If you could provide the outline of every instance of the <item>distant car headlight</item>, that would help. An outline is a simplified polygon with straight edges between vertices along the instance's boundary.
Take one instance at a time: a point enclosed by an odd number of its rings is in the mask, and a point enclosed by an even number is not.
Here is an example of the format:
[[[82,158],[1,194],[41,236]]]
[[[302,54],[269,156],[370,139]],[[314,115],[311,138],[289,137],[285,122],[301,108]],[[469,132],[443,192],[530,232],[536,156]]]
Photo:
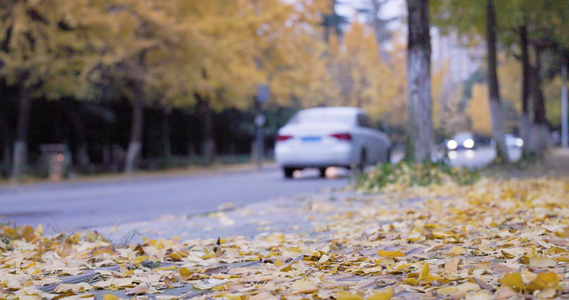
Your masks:
[[[456,141],[452,140],[451,140],[447,142],[447,147],[452,150],[456,149],[458,147],[458,143]]]
[[[455,151],[450,151],[448,154],[449,159],[453,160],[457,158],[458,156],[457,152]]]
[[[516,140],[516,144],[518,147],[522,147],[524,143],[523,140],[524,139],[519,138]]]
[[[468,139],[463,142],[463,146],[466,148],[473,148],[474,146],[474,140],[470,139]]]

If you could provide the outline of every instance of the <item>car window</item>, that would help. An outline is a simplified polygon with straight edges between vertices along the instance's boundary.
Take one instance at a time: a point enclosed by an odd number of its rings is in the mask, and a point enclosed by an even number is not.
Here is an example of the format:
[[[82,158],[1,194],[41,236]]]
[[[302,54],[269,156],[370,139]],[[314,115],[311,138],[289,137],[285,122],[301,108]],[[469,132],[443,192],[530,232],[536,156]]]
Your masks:
[[[299,112],[292,117],[287,124],[300,124],[323,123],[331,123],[354,124],[354,116],[349,114],[336,113],[316,112]]]
[[[372,128],[372,124],[370,119],[367,116],[360,114],[358,116],[358,126],[368,128]]]

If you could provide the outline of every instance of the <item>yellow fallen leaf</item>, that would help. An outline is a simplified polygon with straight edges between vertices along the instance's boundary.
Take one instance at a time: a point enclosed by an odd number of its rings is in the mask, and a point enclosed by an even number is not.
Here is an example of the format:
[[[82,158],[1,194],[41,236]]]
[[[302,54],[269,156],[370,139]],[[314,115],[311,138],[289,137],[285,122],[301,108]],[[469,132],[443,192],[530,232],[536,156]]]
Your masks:
[[[103,298],[103,300],[119,300],[121,299],[117,296],[109,294],[105,294]]]
[[[34,230],[32,226],[25,224],[20,230],[19,234],[25,241],[29,243],[34,241],[37,238],[34,232]]]
[[[405,255],[405,254],[398,250],[399,251],[391,251],[381,250],[376,253],[379,255],[385,257],[404,257]]]
[[[44,231],[43,227],[40,223],[36,228],[34,234],[37,236],[41,236],[43,235],[43,231]]]
[[[179,270],[179,274],[182,279],[183,280],[185,281],[192,277],[192,276],[194,273],[188,270],[188,269],[184,267],[180,269]]]
[[[537,274],[536,278],[530,282],[530,283],[527,287],[527,289],[531,292],[538,290],[543,290],[549,288],[557,289],[559,286],[559,277],[556,273],[552,272],[548,273],[541,273]]]
[[[274,263],[273,265],[277,267],[283,266],[284,264],[283,262],[277,259]]]
[[[313,293],[318,291],[318,288],[311,283],[311,282],[304,280],[296,280],[291,286],[291,288],[294,292],[299,293]]]
[[[458,268],[458,263],[459,265],[460,260],[458,257],[454,257],[448,261],[444,266],[444,268],[445,272],[452,273],[456,273]]]
[[[456,246],[449,250],[449,254],[452,255],[461,255],[466,253],[467,251],[467,250],[461,247]]]
[[[555,267],[557,264],[558,263],[554,260],[550,258],[542,256],[534,256],[530,258],[530,264],[528,264],[532,267]]]
[[[93,257],[101,256],[105,254],[114,255],[119,255],[119,253],[112,248],[108,246],[100,246],[102,247],[97,247],[92,250],[91,255]]]
[[[505,275],[500,281],[499,281],[502,286],[506,286],[511,287],[517,289],[521,289],[525,288],[522,277],[520,273],[513,273]]]
[[[440,279],[440,277],[437,277],[430,274],[430,265],[427,263],[425,263],[417,279],[418,282],[424,281],[431,282],[435,280]]]
[[[388,287],[380,291],[375,292],[373,295],[368,298],[368,300],[390,300],[393,296],[394,292],[392,287]]]
[[[335,293],[334,297],[338,300],[364,300],[364,298],[358,295],[356,295],[343,291],[339,291]]]

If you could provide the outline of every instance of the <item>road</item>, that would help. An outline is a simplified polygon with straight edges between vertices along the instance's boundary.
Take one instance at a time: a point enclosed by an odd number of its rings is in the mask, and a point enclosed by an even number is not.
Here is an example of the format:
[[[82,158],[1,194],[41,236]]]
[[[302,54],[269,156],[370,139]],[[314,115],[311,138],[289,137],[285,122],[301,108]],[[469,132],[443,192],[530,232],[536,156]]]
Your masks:
[[[281,197],[320,192],[324,188],[338,188],[346,186],[348,179],[345,172],[330,178],[318,178],[316,170],[307,170],[298,178],[291,180],[284,180],[280,170],[274,167],[260,172],[250,171],[239,171],[197,176],[187,176],[122,179],[113,181],[64,183],[48,183],[22,186],[14,188],[0,186],[0,215],[4,216],[0,223],[11,222],[18,225],[29,224],[35,226],[39,224],[55,231],[62,231],[107,226],[155,219],[167,215],[193,215],[216,211],[221,204],[232,203],[237,206]]]
[[[195,215],[215,211],[224,203],[231,203],[238,206],[289,196],[317,193],[326,188],[341,188],[348,184],[350,173],[344,170],[331,168],[328,171],[328,178],[318,178],[316,170],[306,170],[294,176],[298,177],[290,181],[283,179],[281,171],[273,167],[260,172],[246,171],[220,172],[208,175],[167,176],[84,182],[47,183],[9,187],[0,187],[0,216],[0,223],[10,222],[18,225],[29,224],[34,226],[40,224],[55,231],[81,230],[91,228],[125,224],[156,219],[165,216]],[[487,148],[481,148],[475,151],[458,152],[451,157],[450,164],[466,166],[472,168],[481,167],[489,163],[495,156],[494,150]],[[513,157],[520,156],[514,152]],[[393,160],[401,159],[400,155]]]

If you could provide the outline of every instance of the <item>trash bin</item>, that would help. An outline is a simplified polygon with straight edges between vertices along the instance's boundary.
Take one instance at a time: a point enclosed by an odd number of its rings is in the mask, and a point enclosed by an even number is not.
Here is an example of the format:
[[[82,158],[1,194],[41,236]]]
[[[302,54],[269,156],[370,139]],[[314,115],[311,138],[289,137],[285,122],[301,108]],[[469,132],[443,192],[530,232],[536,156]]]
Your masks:
[[[41,154],[45,173],[47,173],[48,180],[54,181],[58,181],[65,177],[66,169],[65,156],[66,150],[66,146],[63,144],[46,144],[40,146]]]

